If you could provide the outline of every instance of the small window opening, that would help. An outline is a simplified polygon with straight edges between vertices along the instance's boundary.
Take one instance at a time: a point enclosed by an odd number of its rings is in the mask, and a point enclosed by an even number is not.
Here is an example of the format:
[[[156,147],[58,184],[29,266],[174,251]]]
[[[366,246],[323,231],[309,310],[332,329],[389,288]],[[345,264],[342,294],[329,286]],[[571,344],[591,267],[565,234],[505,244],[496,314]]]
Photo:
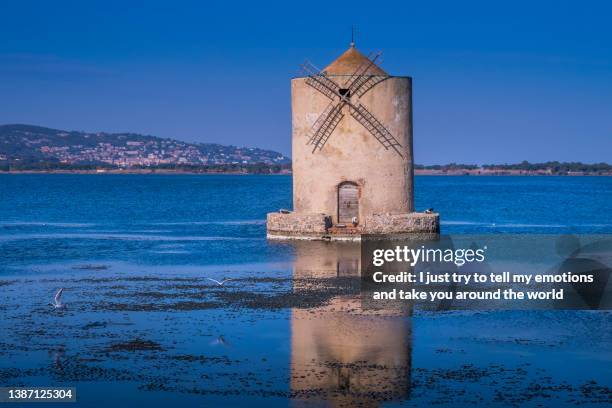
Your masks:
[[[342,96],[346,96],[344,97],[350,98],[350,89],[346,88],[341,88],[340,90],[339,88],[339,94]]]

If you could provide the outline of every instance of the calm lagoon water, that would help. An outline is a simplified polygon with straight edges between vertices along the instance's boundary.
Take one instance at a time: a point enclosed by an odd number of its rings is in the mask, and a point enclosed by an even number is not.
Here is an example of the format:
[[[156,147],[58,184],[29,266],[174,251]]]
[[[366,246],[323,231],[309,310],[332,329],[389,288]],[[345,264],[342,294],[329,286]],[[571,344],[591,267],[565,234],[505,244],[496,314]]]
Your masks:
[[[415,313],[403,315],[361,313],[355,295],[354,247],[340,245],[272,243],[265,239],[265,213],[281,208],[291,208],[291,177],[285,176],[167,175],[0,175],[0,385],[77,386],[78,405],[165,406],[171,403],[205,406],[416,406],[436,404],[458,406],[480,403],[503,406],[598,406],[612,402],[611,314],[603,311],[526,311]],[[416,207],[421,210],[432,207],[441,213],[443,233],[611,234],[612,230],[612,177],[416,177]],[[63,286],[66,308],[55,310],[48,305],[57,289]],[[221,288],[207,278],[233,278]]]

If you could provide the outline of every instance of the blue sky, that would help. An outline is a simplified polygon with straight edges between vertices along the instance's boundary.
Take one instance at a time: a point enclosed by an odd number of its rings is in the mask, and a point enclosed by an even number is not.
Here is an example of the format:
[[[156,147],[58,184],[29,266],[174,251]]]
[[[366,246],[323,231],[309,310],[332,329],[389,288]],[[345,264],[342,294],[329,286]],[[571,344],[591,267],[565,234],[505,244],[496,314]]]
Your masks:
[[[290,153],[290,81],[306,58],[323,67],[348,48],[351,24],[358,28],[357,46],[366,53],[373,50],[383,51],[382,67],[391,74],[414,77],[414,121],[416,162],[426,164],[454,162],[477,163],[559,160],[612,161],[612,3],[603,1],[413,2],[230,2],[216,3],[173,1],[119,2],[113,1],[25,1],[0,3],[0,123],[27,123],[71,130],[104,131],[129,131],[185,140],[264,147]]]

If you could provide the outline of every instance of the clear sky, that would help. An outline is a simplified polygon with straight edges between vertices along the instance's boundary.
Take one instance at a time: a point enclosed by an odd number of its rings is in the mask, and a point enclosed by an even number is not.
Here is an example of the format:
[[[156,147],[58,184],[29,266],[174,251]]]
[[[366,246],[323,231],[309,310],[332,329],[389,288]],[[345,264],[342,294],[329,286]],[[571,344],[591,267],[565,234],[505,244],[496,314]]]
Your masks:
[[[391,74],[414,77],[414,122],[416,163],[429,164],[453,162],[476,163],[559,160],[612,161],[612,1],[425,1],[375,2],[286,1],[275,3],[259,1],[188,2],[180,1],[23,1],[0,2],[0,123],[27,123],[69,130],[104,131],[129,131],[184,140],[263,147],[290,153],[290,81],[306,58],[323,67],[348,48],[351,24],[358,28],[357,47],[365,53],[375,50],[383,51],[382,67]]]

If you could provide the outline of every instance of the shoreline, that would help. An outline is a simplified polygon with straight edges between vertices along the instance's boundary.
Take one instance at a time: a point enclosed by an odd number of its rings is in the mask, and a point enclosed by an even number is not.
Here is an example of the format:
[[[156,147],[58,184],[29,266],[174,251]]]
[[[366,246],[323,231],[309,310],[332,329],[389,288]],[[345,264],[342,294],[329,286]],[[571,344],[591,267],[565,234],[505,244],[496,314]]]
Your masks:
[[[42,171],[36,170],[21,170],[17,171],[0,171],[0,175],[7,174],[17,175],[20,174],[82,174],[105,175],[137,174],[152,175],[242,175],[246,176],[251,175],[277,176],[282,175],[291,175],[291,173],[285,173],[281,172],[277,173],[266,173],[244,172],[230,172],[198,171],[182,171],[160,170],[107,170],[103,171],[93,170],[46,170]]]
[[[101,175],[132,174],[159,175],[253,175],[275,176],[292,175],[292,172],[264,173],[248,172],[214,171],[158,170],[128,169],[122,170],[116,169],[111,170],[28,170],[0,171],[0,175],[39,174],[90,174]],[[612,173],[599,174],[576,172],[570,174],[521,171],[509,171],[505,170],[493,171],[452,171],[448,172],[431,170],[414,170],[414,176],[473,176],[477,177],[484,176],[541,176],[552,177],[556,176],[569,177],[580,177],[584,176],[601,177],[611,177]]]

